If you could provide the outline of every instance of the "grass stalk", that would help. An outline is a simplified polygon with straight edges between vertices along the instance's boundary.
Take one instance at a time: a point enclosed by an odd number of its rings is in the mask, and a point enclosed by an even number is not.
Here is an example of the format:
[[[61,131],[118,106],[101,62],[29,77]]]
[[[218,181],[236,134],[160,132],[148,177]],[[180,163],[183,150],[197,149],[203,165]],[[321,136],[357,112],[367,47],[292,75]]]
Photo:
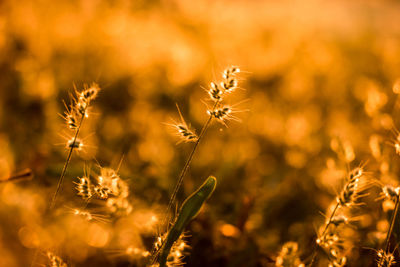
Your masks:
[[[338,202],[335,207],[331,214],[330,218],[329,219],[328,223],[326,223],[325,227],[321,235],[322,237],[325,234],[332,221],[332,219],[335,215],[336,212],[340,205],[339,202]],[[315,243],[314,247],[311,261],[309,265],[309,267],[312,267],[313,264],[317,255],[318,244],[316,243]]]
[[[64,180],[67,169],[72,156],[73,151],[75,147],[75,145],[71,145],[65,162],[59,179],[58,182],[56,190],[52,198],[49,208],[49,210],[52,210],[55,206],[57,197],[62,186],[63,180]],[[84,111],[81,115],[81,117],[77,128],[74,135],[72,144],[75,144],[77,140],[86,112],[86,107]]]
[[[394,212],[393,210],[393,212],[389,228],[389,230],[387,233],[387,235],[385,241],[385,253],[388,253],[390,245],[390,238],[392,234],[394,226],[398,211],[399,207],[399,196],[396,197]],[[382,257],[378,265],[380,267],[383,262],[384,258]]]
[[[163,225],[165,225],[165,227],[168,231],[169,221],[169,214],[175,201],[178,192],[183,182],[183,180],[193,159],[195,153],[211,122],[213,117],[214,116],[210,115],[205,123],[202,128],[197,140],[196,141],[190,153],[180,174],[178,180],[176,184],[173,192],[169,201],[165,216]],[[213,107],[213,111],[217,107],[220,102],[221,101],[216,101]]]

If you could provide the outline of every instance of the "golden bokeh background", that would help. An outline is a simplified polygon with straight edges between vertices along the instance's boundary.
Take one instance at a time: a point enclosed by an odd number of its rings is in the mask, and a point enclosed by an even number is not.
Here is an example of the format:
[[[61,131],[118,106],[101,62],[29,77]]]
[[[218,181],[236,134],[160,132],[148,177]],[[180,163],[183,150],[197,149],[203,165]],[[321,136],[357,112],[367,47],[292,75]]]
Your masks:
[[[231,65],[240,66],[240,89],[227,101],[232,104],[247,100],[237,105],[239,122],[229,121],[227,127],[214,121],[200,145],[178,197],[180,204],[209,174],[218,177],[218,187],[197,219],[188,226],[188,243],[191,247],[184,261],[189,266],[271,266],[283,243],[291,240],[298,242],[302,260],[310,256],[317,229],[324,221],[322,214],[334,200],[347,171],[364,163],[370,178],[397,185],[399,171],[392,130],[400,127],[397,80],[400,76],[400,4],[396,1],[323,1],[317,0],[251,1],[117,0],[45,1],[5,1],[0,2],[0,176],[4,179],[29,167],[35,175],[30,181],[0,183],[0,266],[30,266],[39,248],[36,262],[47,265],[44,249],[57,247],[57,252],[70,266],[127,266],[140,264],[123,256],[128,245],[149,250],[156,227],[156,222],[164,210],[181,169],[192,147],[192,143],[179,143],[167,124],[179,119],[176,102],[188,123],[199,132],[207,118],[205,101],[209,82],[219,79],[224,68]],[[98,165],[117,168],[123,156],[119,174],[129,184],[132,213],[106,222],[87,222],[72,215],[70,209],[83,204],[74,190],[73,181],[87,170],[98,174]],[[83,151],[73,155],[60,197],[56,216],[49,218],[44,215],[66,157],[65,143],[70,137],[62,117],[65,108],[62,101],[67,101],[75,85],[79,89],[90,82],[97,82],[102,88],[82,129],[81,136],[86,145]],[[367,204],[354,213],[361,218],[353,228],[343,230],[353,242],[346,248],[349,266],[373,266],[375,252],[364,248],[380,249],[382,240],[374,233],[388,229],[386,213],[374,199],[378,193],[377,187],[372,187]],[[328,266],[322,258],[319,266]]]

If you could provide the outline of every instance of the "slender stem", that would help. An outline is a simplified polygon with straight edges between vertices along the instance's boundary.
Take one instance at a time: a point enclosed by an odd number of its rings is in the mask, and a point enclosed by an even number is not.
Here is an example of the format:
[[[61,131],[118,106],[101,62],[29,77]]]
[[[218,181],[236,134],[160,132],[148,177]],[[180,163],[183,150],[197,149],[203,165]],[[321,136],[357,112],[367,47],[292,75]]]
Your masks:
[[[22,180],[27,179],[31,179],[33,177],[33,173],[31,169],[28,168],[19,173],[12,175],[5,179],[4,180],[0,180],[0,183],[4,183],[6,182]]]
[[[194,145],[191,151],[179,176],[177,184],[176,184],[173,192],[169,201],[168,205],[162,225],[166,227],[166,228],[168,232],[169,225],[168,223],[169,215],[178,192],[183,182],[184,177],[192,161],[194,155],[200,142],[204,136],[212,120],[213,115],[210,115],[205,123],[202,128],[200,132],[199,136]],[[157,257],[160,250],[153,249],[152,255],[153,254],[151,262],[154,263]],[[220,101],[218,99],[213,106],[212,110],[216,110],[214,109],[219,105]],[[163,245],[163,242],[160,246],[160,249]]]
[[[182,184],[185,175],[192,161],[194,155],[200,142],[205,134],[208,127],[212,119],[212,115],[210,115],[206,122],[203,126],[200,133],[198,138],[195,143],[192,150],[187,159],[178,179],[178,181],[175,187],[172,195],[169,201],[169,202],[164,220],[164,224],[167,224],[166,227],[168,230],[168,223],[169,213],[171,210],[177,194]],[[213,110],[216,108],[219,103],[219,101],[218,101],[213,105]]]
[[[66,172],[67,169],[72,156],[73,150],[74,150],[76,141],[77,141],[78,135],[80,131],[86,112],[86,108],[85,108],[80,119],[80,121],[75,133],[72,144],[70,148],[64,165],[59,179],[58,182],[56,190],[52,198],[49,208],[51,211],[55,206],[57,197],[62,185]]]
[[[324,236],[328,228],[331,223],[334,216],[336,212],[339,207],[339,203],[337,203],[329,219],[328,223],[326,223],[325,227],[321,235],[321,237]],[[315,243],[314,247],[311,261],[309,265],[309,267],[312,267],[313,264],[317,255],[317,249],[318,245],[319,244]]]
[[[399,196],[396,197],[394,212],[393,212],[390,224],[389,232],[388,230],[385,242],[385,253],[387,253],[389,249],[390,243],[390,238],[392,234],[394,226],[398,211],[399,207]],[[383,256],[380,261],[381,264],[384,259]]]

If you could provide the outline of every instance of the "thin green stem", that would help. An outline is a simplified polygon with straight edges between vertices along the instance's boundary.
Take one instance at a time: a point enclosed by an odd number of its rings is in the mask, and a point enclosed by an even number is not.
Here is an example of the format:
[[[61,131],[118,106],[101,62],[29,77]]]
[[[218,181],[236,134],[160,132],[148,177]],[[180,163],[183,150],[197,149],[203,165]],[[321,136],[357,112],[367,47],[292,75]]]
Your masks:
[[[325,227],[321,235],[321,237],[324,236],[327,230],[330,225],[335,214],[340,205],[338,201],[329,219],[328,223],[326,223]],[[315,241],[315,243],[314,247],[311,261],[309,265],[309,267],[312,267],[313,264],[317,255],[317,251],[318,245]]]

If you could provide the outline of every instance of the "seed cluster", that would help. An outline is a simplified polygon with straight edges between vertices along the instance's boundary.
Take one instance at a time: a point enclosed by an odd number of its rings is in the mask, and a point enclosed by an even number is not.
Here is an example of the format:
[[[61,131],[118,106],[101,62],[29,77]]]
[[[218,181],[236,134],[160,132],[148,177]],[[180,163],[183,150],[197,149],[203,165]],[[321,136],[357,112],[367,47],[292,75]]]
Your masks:
[[[92,197],[95,196],[102,200],[106,200],[106,205],[111,213],[120,213],[129,214],[132,210],[132,206],[128,200],[129,192],[129,188],[126,182],[120,178],[116,171],[110,168],[100,168],[100,175],[97,176],[95,184],[92,184],[91,179],[87,177],[78,178],[78,182],[75,182],[77,186],[76,187],[79,196],[81,196],[84,200],[88,200]]]
[[[67,267],[67,265],[60,257],[49,251],[47,253],[47,257],[49,262],[49,266],[52,267]]]
[[[301,261],[299,257],[298,246],[299,245],[295,242],[288,242],[283,245],[279,254],[275,262],[275,266],[278,267],[288,267],[290,266],[303,267],[305,266]]]
[[[382,249],[377,252],[377,261],[378,267],[388,267],[393,266],[396,262],[393,253],[386,252]]]
[[[85,83],[84,88],[81,92],[75,91],[75,96],[71,97],[71,103],[68,107],[65,103],[66,109],[64,113],[64,118],[67,124],[68,128],[75,130],[79,127],[80,118],[84,117],[88,117],[88,109],[91,102],[93,100],[97,97],[99,90],[100,92],[100,87],[95,83],[93,83],[89,86]]]

